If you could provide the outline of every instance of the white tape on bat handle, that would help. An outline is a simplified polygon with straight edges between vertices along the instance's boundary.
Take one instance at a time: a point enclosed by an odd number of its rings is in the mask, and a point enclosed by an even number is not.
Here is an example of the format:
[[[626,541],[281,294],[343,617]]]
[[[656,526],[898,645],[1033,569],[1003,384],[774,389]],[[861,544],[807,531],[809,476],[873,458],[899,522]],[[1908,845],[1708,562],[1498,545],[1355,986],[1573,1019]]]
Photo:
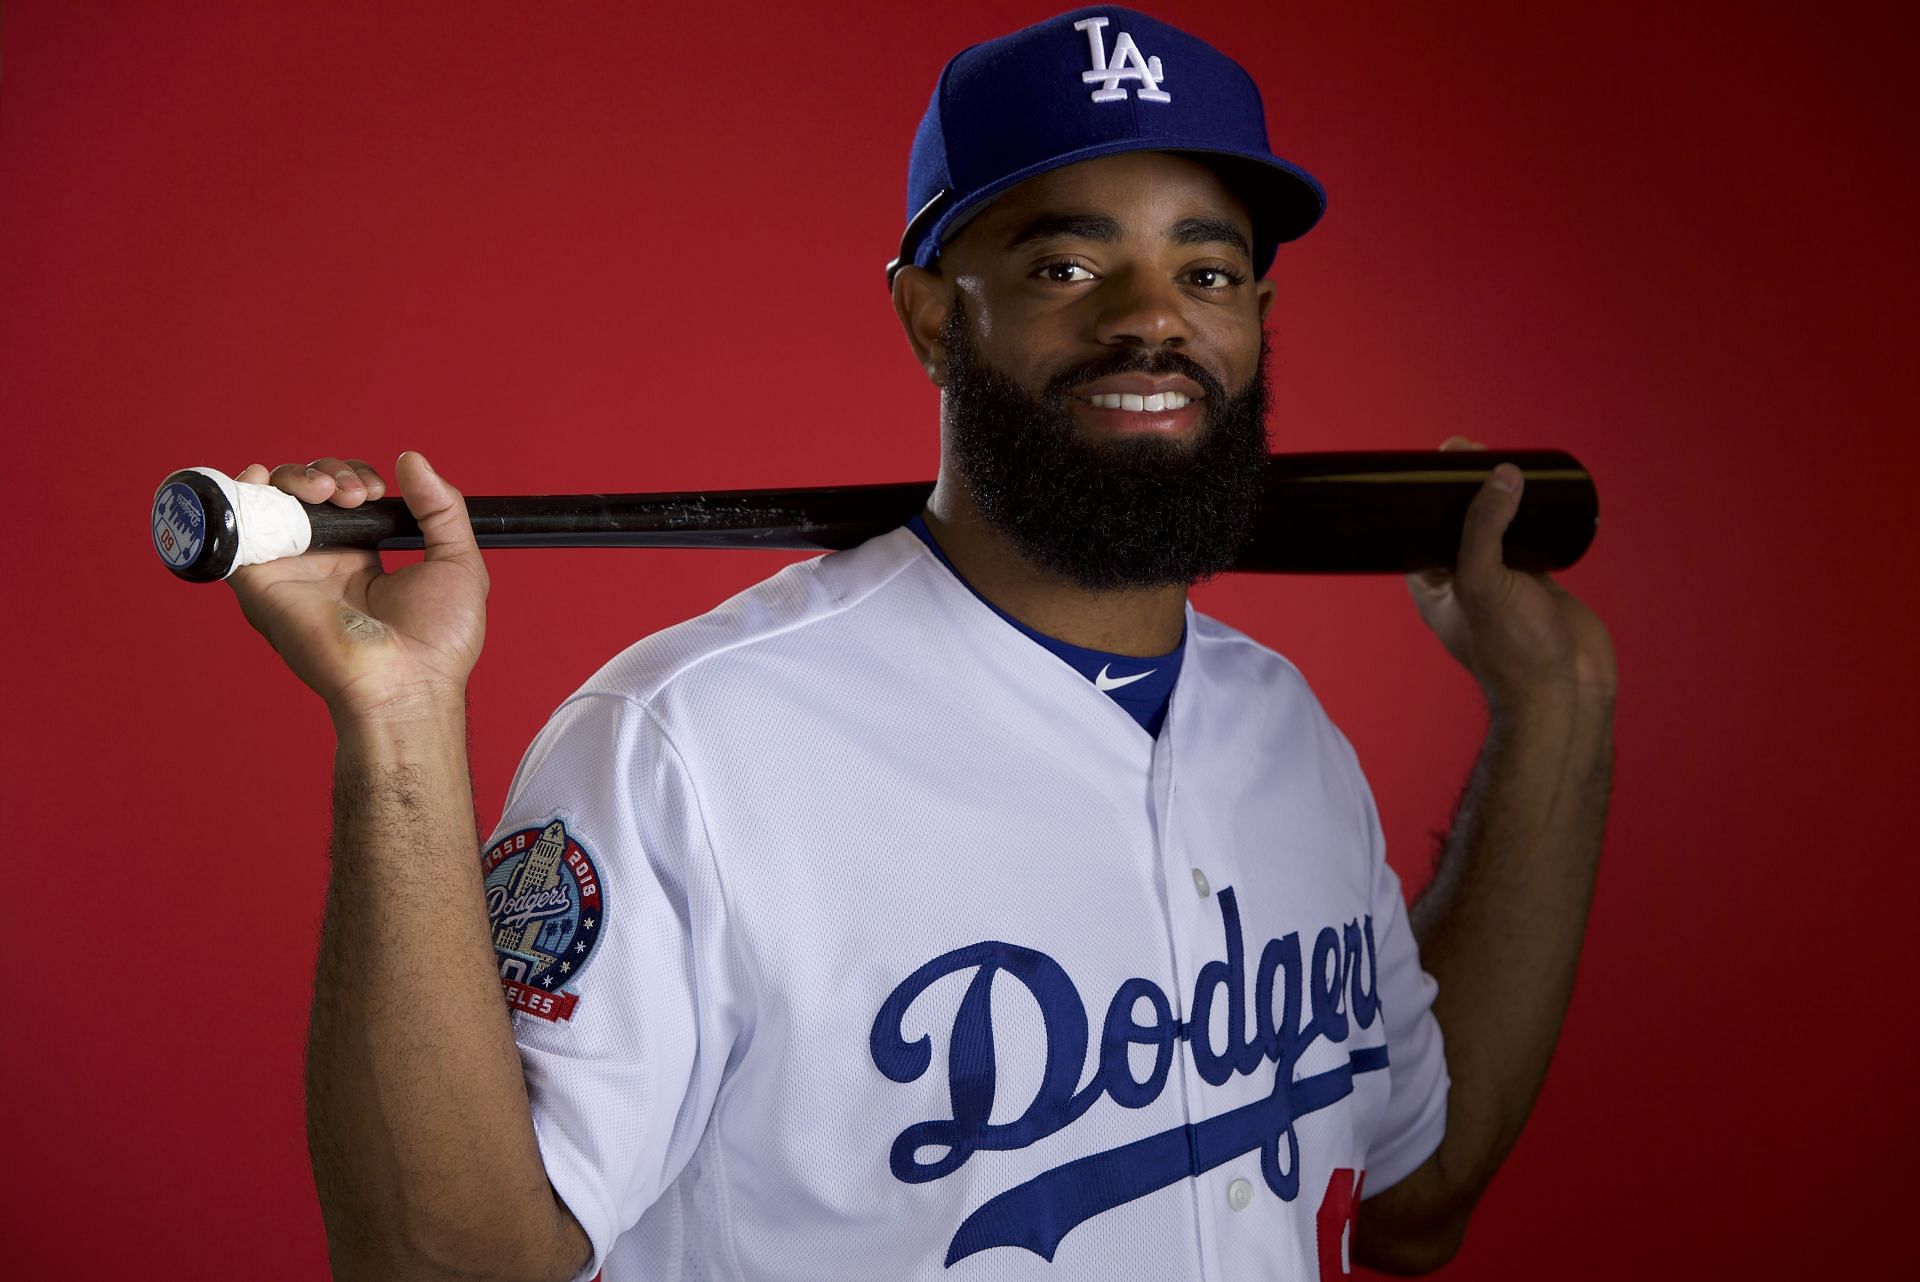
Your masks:
[[[196,467],[189,470],[205,475],[216,483],[233,507],[239,543],[232,569],[305,553],[310,545],[312,534],[310,522],[301,502],[293,496],[270,485],[240,483],[210,468]]]

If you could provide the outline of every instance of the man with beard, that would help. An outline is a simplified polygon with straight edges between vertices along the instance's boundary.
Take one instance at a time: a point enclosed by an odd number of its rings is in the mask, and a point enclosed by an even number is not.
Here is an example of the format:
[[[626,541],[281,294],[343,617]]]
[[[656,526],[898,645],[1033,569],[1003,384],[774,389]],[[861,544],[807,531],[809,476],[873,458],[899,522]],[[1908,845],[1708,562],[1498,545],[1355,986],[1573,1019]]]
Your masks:
[[[952,499],[971,502],[985,525],[1005,533],[1029,564],[1096,592],[1146,586],[1190,585],[1228,567],[1249,533],[1267,453],[1266,346],[1253,377],[1230,397],[1210,371],[1175,347],[1124,346],[1055,376],[1041,395],[1031,397],[1006,375],[978,363],[963,299],[955,296],[940,333],[940,348],[947,361],[943,414],[956,478],[965,478]],[[1074,410],[1097,380],[1126,374],[1147,375],[1143,388],[1186,386],[1205,425],[1195,440],[1156,430],[1137,430],[1117,439],[1083,440]],[[1171,157],[1137,153],[1113,162],[1083,162],[1119,175],[1126,167],[1158,169]]]
[[[1318,185],[1268,151],[1258,94],[1238,66],[1196,38],[1124,9],[1078,11],[961,53],[946,68],[914,147],[907,232],[888,279],[913,352],[941,392],[941,476],[923,515],[857,549],[800,564],[617,657],[562,706],[529,751],[474,875],[463,690],[480,645],[486,578],[458,493],[412,453],[398,475],[427,537],[425,561],[387,576],[369,553],[252,566],[232,580],[249,617],[329,704],[339,733],[334,860],[313,1017],[308,1091],[314,1168],[339,1276],[835,1278],[1228,1278],[1341,1276],[1356,1262],[1420,1272],[1448,1259],[1537,1094],[1571,989],[1605,812],[1615,667],[1604,627],[1556,584],[1503,566],[1499,540],[1521,497],[1499,472],[1473,502],[1455,573],[1409,580],[1424,618],[1486,691],[1491,724],[1433,885],[1408,914],[1354,753],[1285,658],[1190,607],[1188,587],[1227,566],[1245,534],[1264,452],[1266,268],[1320,213]],[[385,488],[366,465],[330,459],[272,474],[284,490],[353,506]]]

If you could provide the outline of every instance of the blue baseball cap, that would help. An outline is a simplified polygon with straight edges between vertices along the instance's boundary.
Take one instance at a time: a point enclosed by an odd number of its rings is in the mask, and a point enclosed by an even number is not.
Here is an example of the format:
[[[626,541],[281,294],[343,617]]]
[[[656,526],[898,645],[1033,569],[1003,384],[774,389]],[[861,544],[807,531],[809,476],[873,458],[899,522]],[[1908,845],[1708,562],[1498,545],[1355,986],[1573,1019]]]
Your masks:
[[[1268,273],[1280,244],[1305,234],[1325,210],[1325,192],[1313,176],[1270,152],[1260,91],[1243,67],[1201,39],[1131,9],[1089,6],[963,50],[945,65],[917,132],[909,165],[906,226],[898,256],[886,267],[889,285],[902,265],[931,266],[944,242],[991,201],[1025,180],[1059,167],[1122,152],[1148,150],[1183,153],[1215,168],[1247,203],[1254,222],[1253,262],[1257,278]]]

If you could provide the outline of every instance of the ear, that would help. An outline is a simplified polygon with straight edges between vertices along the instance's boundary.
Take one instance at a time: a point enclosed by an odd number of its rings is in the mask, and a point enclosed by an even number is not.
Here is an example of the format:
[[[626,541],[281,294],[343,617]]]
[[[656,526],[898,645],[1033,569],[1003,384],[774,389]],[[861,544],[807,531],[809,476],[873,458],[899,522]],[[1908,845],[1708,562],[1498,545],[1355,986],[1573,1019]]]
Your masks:
[[[1257,283],[1256,292],[1260,318],[1264,324],[1276,294],[1276,288],[1271,278],[1263,278]]]
[[[945,354],[940,337],[953,303],[953,286],[949,277],[909,264],[898,271],[892,284],[892,299],[894,308],[912,347],[916,359],[936,386],[944,386],[946,374]]]

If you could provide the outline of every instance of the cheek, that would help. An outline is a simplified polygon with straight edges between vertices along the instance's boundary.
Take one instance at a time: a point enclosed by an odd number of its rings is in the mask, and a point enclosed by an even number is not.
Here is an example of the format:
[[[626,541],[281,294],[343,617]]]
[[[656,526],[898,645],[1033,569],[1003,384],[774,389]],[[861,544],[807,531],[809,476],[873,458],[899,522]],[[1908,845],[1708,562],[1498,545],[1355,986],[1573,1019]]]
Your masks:
[[[956,282],[956,303],[964,310],[966,321],[976,342],[983,343],[990,339],[1001,326],[1000,313],[977,278],[962,275]]]
[[[1067,369],[1086,360],[1091,353],[1064,337],[1057,328],[1034,323],[1034,318],[1005,309],[975,319],[969,303],[969,317],[973,322],[973,339],[979,359],[1014,380],[1030,394],[1037,395],[1051,379]]]
[[[1249,307],[1247,316],[1224,320],[1209,336],[1212,346],[1226,367],[1230,386],[1238,388],[1251,378],[1258,368],[1263,333],[1257,309]]]

